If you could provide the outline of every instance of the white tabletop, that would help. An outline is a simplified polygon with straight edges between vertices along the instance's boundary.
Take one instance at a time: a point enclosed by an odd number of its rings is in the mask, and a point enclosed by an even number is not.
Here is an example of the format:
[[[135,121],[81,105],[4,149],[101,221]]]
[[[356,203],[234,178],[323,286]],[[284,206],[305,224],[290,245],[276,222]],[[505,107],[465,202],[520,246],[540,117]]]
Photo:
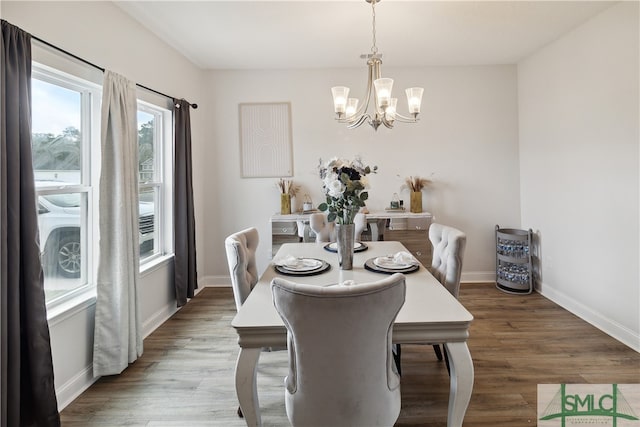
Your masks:
[[[406,250],[402,243],[386,241],[383,242],[366,242],[368,250],[354,253],[353,270],[344,271],[339,268],[337,254],[325,250],[322,243],[288,243],[282,245],[273,260],[289,255],[322,259],[331,264],[331,269],[324,273],[312,276],[284,276],[276,272],[272,264],[268,267],[232,322],[238,333],[240,345],[251,347],[284,344],[284,326],[273,305],[270,287],[271,280],[277,275],[299,283],[323,285],[334,284],[353,279],[357,284],[380,280],[384,275],[366,270],[363,263],[369,258],[391,254]],[[394,342],[407,343],[457,342],[466,340],[468,336],[468,329],[473,317],[428,271],[425,267],[421,266],[418,271],[406,274],[406,299],[394,325]]]

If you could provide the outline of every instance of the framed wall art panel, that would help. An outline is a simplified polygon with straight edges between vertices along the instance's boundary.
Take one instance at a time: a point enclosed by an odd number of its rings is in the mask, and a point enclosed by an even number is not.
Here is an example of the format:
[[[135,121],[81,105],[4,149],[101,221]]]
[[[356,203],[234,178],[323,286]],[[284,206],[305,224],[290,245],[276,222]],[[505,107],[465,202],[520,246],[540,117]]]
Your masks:
[[[284,177],[293,176],[292,140],[291,133],[290,112],[291,106],[289,102],[279,103],[239,103],[241,175],[243,178],[262,177]]]

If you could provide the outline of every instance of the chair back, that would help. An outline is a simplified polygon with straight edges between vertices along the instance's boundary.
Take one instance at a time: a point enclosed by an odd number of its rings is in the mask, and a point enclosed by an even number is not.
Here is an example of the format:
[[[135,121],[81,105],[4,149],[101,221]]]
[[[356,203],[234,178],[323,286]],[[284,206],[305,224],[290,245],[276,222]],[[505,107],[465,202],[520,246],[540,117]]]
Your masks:
[[[256,261],[256,253],[259,242],[259,235],[257,229],[252,227],[233,234],[229,236],[225,239],[225,246],[230,275],[237,309],[239,310],[246,299],[257,282],[259,278]]]
[[[366,229],[367,225],[366,215],[362,213],[357,213],[354,218],[355,230],[355,236],[354,240],[357,241],[361,241],[361,236],[362,232]]]
[[[309,218],[309,225],[311,229],[316,235],[316,242],[330,242],[335,241],[335,223],[327,221],[327,215],[323,213],[312,213]]]
[[[451,294],[458,298],[463,260],[466,243],[466,235],[459,230],[449,226],[433,223],[429,229],[429,238],[433,247],[433,253],[431,269],[432,274],[437,278],[440,283],[444,285]]]
[[[288,333],[289,372],[285,380],[285,401],[288,418],[294,426],[392,426],[400,414],[400,379],[396,371],[391,349],[393,323],[405,299],[405,275],[396,273],[377,282],[347,286],[323,286],[299,284],[277,277],[273,279],[271,286],[275,308],[283,319]]]

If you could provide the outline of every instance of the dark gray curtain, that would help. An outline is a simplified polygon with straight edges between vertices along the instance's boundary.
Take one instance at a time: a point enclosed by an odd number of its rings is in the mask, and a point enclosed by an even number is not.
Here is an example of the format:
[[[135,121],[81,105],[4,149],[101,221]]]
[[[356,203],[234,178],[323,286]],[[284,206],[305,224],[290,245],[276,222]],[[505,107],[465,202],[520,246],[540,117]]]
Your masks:
[[[0,347],[1,353],[1,391],[2,417],[0,423],[3,427],[60,426],[60,421],[55,392],[53,368],[44,292],[44,280],[40,258],[35,188],[31,152],[31,36],[2,19],[1,24],[0,99],[0,216],[2,236],[0,283],[1,281],[0,321],[2,332]]]
[[[191,131],[190,120],[190,105],[187,101],[174,99],[175,141],[174,188],[174,211],[175,233],[174,237],[175,253],[174,278],[177,306],[182,306],[187,303],[187,298],[193,297],[197,284],[195,228],[192,179]]]

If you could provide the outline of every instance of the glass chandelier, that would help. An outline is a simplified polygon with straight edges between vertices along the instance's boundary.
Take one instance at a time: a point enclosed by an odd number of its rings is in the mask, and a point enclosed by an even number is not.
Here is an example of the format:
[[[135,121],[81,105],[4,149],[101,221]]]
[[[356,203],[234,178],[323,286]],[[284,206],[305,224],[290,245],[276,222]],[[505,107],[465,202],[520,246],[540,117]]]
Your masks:
[[[405,90],[408,104],[409,117],[397,113],[397,98],[391,98],[393,79],[381,77],[382,54],[378,53],[376,43],[376,23],[375,4],[381,0],[364,0],[371,4],[372,10],[372,46],[370,54],[360,56],[367,59],[368,71],[368,79],[365,102],[360,104],[358,98],[348,98],[350,88],[342,86],[331,87],[333,97],[336,120],[341,123],[345,123],[349,129],[357,128],[367,121],[375,130],[383,123],[387,128],[392,128],[396,120],[402,122],[415,123],[420,110],[423,88],[413,87]],[[367,112],[373,95],[374,107],[371,113]]]

